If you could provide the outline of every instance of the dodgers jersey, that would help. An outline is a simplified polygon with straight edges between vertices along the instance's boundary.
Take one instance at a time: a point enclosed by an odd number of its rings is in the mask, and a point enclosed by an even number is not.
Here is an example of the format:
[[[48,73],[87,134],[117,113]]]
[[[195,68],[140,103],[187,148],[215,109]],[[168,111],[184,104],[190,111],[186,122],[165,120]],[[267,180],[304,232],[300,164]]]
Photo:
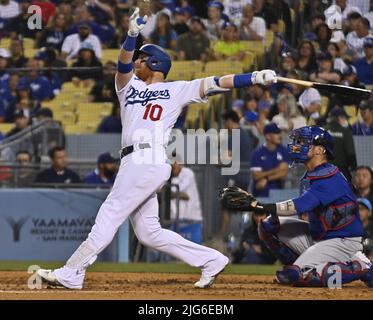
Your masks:
[[[207,102],[207,98],[200,98],[200,86],[202,79],[198,79],[190,81],[161,82],[147,85],[144,81],[133,75],[128,84],[119,91],[115,83],[117,95],[120,103],[122,127],[122,137],[121,144],[123,148],[138,143],[148,142],[158,144],[166,147],[170,138],[171,130],[183,108],[187,105],[193,102],[202,103]]]

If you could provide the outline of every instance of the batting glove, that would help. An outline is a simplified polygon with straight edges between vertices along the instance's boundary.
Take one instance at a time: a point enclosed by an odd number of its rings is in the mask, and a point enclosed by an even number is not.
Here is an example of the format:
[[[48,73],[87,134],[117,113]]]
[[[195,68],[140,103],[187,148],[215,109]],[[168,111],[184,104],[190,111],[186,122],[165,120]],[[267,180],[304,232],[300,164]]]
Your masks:
[[[268,85],[272,84],[277,82],[277,78],[276,72],[272,70],[266,69],[267,70],[256,71],[252,73],[252,79],[251,79],[253,84]]]
[[[140,9],[137,7],[133,13],[130,18],[129,25],[129,29],[128,34],[133,37],[136,37],[144,27],[148,19],[148,16],[146,15],[143,16],[145,17],[141,17],[139,13]]]

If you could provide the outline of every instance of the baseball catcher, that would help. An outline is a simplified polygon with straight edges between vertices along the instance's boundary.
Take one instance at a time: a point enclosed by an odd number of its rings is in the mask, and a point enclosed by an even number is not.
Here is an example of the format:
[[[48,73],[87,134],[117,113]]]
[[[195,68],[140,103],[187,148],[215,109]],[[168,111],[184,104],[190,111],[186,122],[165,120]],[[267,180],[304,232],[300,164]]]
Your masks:
[[[258,229],[259,235],[268,247],[284,265],[283,269],[276,272],[276,281],[281,284],[286,284],[296,286],[312,286],[323,287],[328,285],[328,281],[338,266],[341,271],[342,283],[348,283],[357,280],[361,280],[369,287],[373,287],[373,266],[369,259],[362,253],[362,243],[363,227],[359,217],[357,200],[349,184],[346,179],[336,166],[328,162],[333,159],[333,143],[331,135],[322,128],[315,126],[298,128],[291,133],[288,145],[288,152],[293,163],[303,163],[307,170],[301,180],[300,190],[301,195],[296,198],[281,202],[264,204],[259,202],[250,194],[236,187],[229,187],[222,190],[220,194],[220,199],[223,206],[230,210],[251,211],[255,213],[265,212],[270,216],[260,223]],[[304,214],[308,215],[308,222],[293,216]]]

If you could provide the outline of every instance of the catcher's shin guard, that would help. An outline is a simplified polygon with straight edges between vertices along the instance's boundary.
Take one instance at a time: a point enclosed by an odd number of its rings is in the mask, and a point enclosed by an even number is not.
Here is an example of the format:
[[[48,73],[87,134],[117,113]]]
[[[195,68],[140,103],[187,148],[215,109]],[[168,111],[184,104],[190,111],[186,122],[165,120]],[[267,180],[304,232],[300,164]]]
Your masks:
[[[274,222],[270,217],[259,223],[258,230],[259,235],[260,239],[264,242],[267,247],[284,265],[289,265],[293,264],[298,257],[298,255],[296,254],[289,248],[278,239],[277,234],[280,227],[279,223]]]
[[[364,282],[368,287],[373,288],[373,265],[368,269],[363,270],[361,275],[360,280]]]

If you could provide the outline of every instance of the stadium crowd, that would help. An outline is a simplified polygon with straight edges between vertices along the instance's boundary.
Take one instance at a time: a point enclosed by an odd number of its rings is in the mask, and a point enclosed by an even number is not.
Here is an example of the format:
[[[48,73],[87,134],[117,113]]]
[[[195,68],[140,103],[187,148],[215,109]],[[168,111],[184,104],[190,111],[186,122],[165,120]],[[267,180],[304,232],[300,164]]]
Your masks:
[[[274,36],[261,60],[259,67],[273,69],[281,76],[324,83],[340,84],[361,88],[373,89],[373,3],[368,0],[225,0],[219,1],[183,0],[151,0],[152,14],[138,39],[137,48],[146,43],[155,43],[168,50],[175,60],[224,61],[245,61],[247,53],[242,46],[242,41],[266,41],[269,33]],[[64,83],[71,82],[78,87],[91,85],[90,100],[96,102],[113,102],[112,112],[97,126],[97,132],[121,132],[120,111],[114,89],[114,77],[117,61],[102,61],[103,52],[108,49],[118,49],[126,38],[131,8],[138,3],[133,0],[0,0],[0,123],[14,123],[14,128],[7,132],[0,132],[0,140],[14,135],[32,124],[32,119],[40,114],[40,110],[53,116],[44,106],[59,95]],[[315,124],[325,126],[335,138],[336,163],[347,178],[355,184],[365,222],[371,217],[373,198],[373,174],[369,166],[357,166],[353,135],[367,136],[373,134],[373,102],[357,100],[291,84],[277,84],[267,87],[256,85],[240,91],[228,103],[228,111],[222,115],[221,124],[229,129],[241,128],[240,144],[247,146],[241,159],[250,164],[251,182],[242,178],[242,173],[235,179],[237,184],[247,189],[250,185],[255,196],[268,196],[270,189],[282,189],[288,172],[286,151],[282,144],[282,135],[302,126]],[[80,177],[66,168],[65,148],[57,147],[50,152],[52,167],[40,173],[32,179],[37,182],[111,182],[114,176],[113,160],[107,154],[99,157],[96,170],[87,177]],[[263,251],[249,229],[244,234],[239,255],[243,261],[260,259],[252,255]],[[42,29],[29,29],[29,20],[33,13],[28,10],[32,5],[40,6],[42,13]],[[25,38],[33,40],[34,56],[25,55]],[[16,156],[19,163],[32,160],[32,155],[22,152]],[[182,128],[185,118],[184,113],[176,124]],[[243,65],[244,71],[252,71],[255,65]],[[4,38],[10,41],[8,46],[3,46]],[[372,230],[371,223],[366,222],[367,229]]]

